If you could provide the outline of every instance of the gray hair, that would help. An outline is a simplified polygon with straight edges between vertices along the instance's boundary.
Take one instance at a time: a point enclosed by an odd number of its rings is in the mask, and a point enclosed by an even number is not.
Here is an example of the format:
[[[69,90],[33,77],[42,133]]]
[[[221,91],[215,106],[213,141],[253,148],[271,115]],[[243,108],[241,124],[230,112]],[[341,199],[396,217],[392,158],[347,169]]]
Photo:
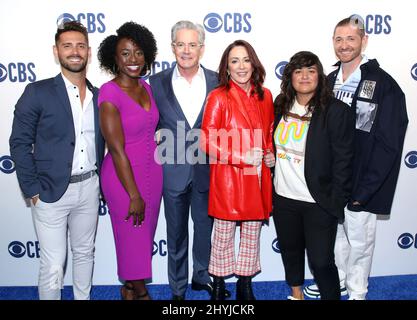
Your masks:
[[[181,20],[183,21],[178,21],[171,29],[171,40],[173,44],[176,40],[176,36],[178,31],[182,29],[185,29],[194,30],[198,32],[198,38],[199,44],[203,45],[205,40],[205,32],[203,26],[200,24],[185,20]]]

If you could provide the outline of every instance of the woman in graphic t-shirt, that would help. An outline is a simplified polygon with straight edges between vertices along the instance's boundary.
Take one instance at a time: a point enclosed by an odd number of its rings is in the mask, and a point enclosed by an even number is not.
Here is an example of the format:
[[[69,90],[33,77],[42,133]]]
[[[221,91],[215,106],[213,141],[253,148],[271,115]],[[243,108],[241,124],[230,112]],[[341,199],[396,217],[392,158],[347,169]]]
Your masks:
[[[281,85],[281,92],[274,101],[275,113],[273,136],[276,159],[274,178],[273,216],[285,271],[286,280],[292,292],[288,299],[294,300],[303,299],[302,286],[304,282],[305,254],[306,250],[312,272],[319,287],[322,299],[340,299],[340,288],[337,268],[334,261],[334,247],[338,221],[344,218],[344,208],[350,195],[351,183],[351,162],[353,158],[353,147],[355,124],[355,115],[349,106],[333,97],[332,91],[328,88],[322,65],[318,57],[310,52],[303,51],[295,54],[285,68]]]

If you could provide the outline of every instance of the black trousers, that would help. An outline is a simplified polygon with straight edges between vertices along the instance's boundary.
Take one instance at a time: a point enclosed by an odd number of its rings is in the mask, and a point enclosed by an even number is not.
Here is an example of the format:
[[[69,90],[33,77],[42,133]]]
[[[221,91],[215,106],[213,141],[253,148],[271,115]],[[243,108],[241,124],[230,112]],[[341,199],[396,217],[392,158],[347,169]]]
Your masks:
[[[335,264],[334,255],[334,248],[338,221],[336,217],[323,210],[318,204],[295,200],[283,197],[278,195],[274,191],[274,198],[273,215],[277,236],[285,271],[286,282],[291,286],[302,286],[304,282],[305,270],[305,250],[307,251],[307,255],[312,273],[320,291],[321,299],[327,300],[330,299],[340,300],[340,286],[337,268]]]

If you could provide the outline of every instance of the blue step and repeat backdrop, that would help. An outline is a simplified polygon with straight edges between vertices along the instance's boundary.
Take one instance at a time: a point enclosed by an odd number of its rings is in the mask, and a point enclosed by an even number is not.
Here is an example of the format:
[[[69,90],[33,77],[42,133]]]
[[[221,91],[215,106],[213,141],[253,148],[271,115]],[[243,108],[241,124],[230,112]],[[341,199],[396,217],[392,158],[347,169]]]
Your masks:
[[[158,72],[171,66],[174,60],[170,45],[170,28],[176,21],[185,19],[201,23],[206,28],[206,48],[202,62],[206,67],[216,70],[222,53],[227,45],[237,39],[245,39],[254,45],[267,72],[265,85],[271,90],[274,96],[278,94],[283,67],[294,53],[301,50],[311,50],[319,56],[328,74],[336,60],[332,44],[332,35],[335,24],[341,19],[352,14],[360,14],[366,22],[366,31],[370,36],[366,53],[369,58],[377,58],[383,68],[395,78],[406,94],[408,111],[410,121],[403,151],[401,170],[390,219],[379,218],[377,240],[371,276],[417,274],[417,109],[417,42],[415,38],[417,31],[413,1],[399,0],[354,0],[339,2],[301,0],[287,1],[252,0],[168,1],[159,0],[147,1],[103,1],[99,0],[79,1],[47,0],[29,1],[2,1],[0,13],[0,206],[0,286],[36,285],[39,260],[39,246],[33,228],[30,210],[19,189],[8,146],[14,107],[16,102],[28,83],[54,76],[59,72],[59,65],[55,62],[52,49],[57,25],[64,19],[75,19],[80,21],[88,28],[93,55],[89,68],[88,77],[98,87],[110,77],[99,70],[96,54],[98,45],[108,35],[113,33],[122,23],[132,20],[147,26],[156,36],[159,52],[151,73]],[[115,252],[111,227],[107,208],[102,205],[97,235],[94,284],[117,284]],[[254,281],[284,280],[284,273],[274,228],[272,223],[262,228],[261,243],[262,271]],[[164,209],[162,204],[154,245],[153,268],[153,283],[167,283],[167,254]],[[69,258],[65,283],[71,283],[71,258]],[[312,277],[307,269],[306,276]]]

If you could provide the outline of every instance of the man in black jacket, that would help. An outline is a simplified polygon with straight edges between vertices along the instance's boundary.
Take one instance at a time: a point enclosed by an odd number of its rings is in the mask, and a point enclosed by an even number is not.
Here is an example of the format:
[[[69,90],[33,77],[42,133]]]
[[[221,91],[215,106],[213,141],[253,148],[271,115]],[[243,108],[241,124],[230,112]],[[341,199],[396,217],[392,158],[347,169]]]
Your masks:
[[[333,89],[335,96],[356,109],[355,152],[353,168],[353,188],[351,198],[345,210],[345,220],[339,224],[335,247],[335,258],[339,273],[342,295],[349,294],[350,300],[364,300],[366,296],[375,242],[377,214],[389,216],[400,167],[402,151],[408,120],[404,93],[393,78],[381,68],[375,59],[369,59],[361,53],[366,49],[368,37],[365,33],[362,17],[355,15],[342,20],[336,25],[333,36],[333,42],[335,53],[338,58],[337,69],[328,76],[329,82]],[[310,297],[317,298],[320,294],[316,284],[304,288],[304,294]]]

